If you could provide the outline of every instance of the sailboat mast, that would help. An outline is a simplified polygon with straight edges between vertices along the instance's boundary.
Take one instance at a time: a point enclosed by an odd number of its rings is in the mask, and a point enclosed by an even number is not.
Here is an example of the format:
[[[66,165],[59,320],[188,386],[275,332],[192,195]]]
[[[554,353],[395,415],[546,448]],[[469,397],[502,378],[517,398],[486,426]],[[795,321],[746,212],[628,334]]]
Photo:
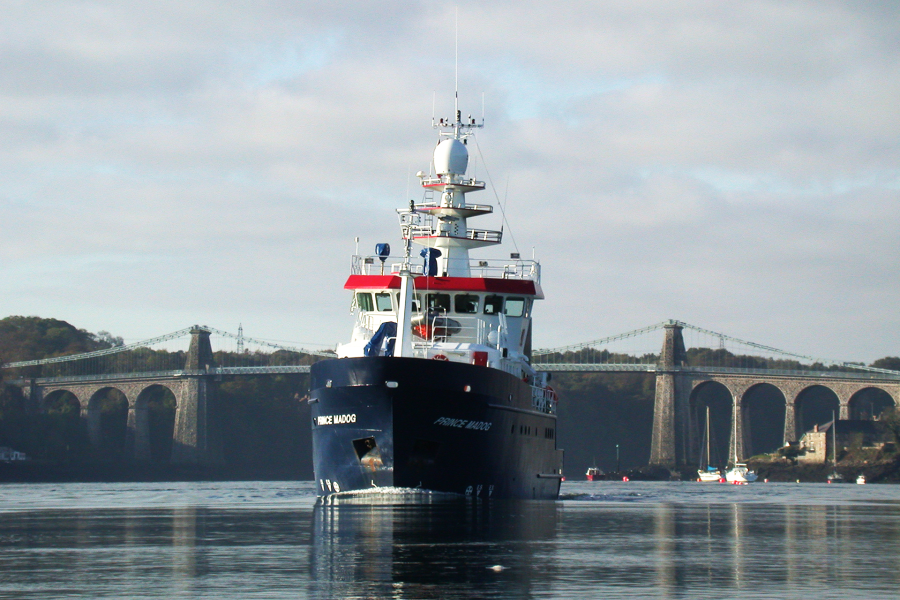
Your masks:
[[[707,448],[706,461],[708,467],[711,460],[710,456],[710,421],[709,423],[710,415],[710,410],[708,405],[706,408],[706,434]]]
[[[832,459],[833,463],[833,470],[836,471],[836,418],[835,411],[833,411],[832,430],[832,445],[833,455]]]
[[[733,405],[732,428],[732,434],[731,436],[732,440],[734,465],[736,466],[738,461],[737,452],[737,410],[736,405]]]

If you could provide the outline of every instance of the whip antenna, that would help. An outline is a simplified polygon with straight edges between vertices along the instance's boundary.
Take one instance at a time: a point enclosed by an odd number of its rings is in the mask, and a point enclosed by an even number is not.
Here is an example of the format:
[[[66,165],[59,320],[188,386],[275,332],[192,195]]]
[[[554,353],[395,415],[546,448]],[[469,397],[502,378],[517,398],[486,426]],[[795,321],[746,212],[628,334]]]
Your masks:
[[[455,16],[455,110],[457,117],[457,121],[459,121],[458,94],[458,7],[457,5]]]

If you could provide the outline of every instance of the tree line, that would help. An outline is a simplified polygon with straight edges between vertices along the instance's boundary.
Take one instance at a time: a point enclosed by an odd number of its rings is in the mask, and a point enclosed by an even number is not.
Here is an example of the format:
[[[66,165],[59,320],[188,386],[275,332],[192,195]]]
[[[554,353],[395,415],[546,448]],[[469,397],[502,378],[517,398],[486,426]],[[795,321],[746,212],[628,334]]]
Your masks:
[[[264,471],[298,474],[300,478],[311,477],[309,410],[304,398],[308,387],[308,376],[304,374],[226,377],[218,385],[220,426],[226,463],[241,468],[259,467]],[[69,393],[53,394],[42,413],[30,406],[20,387],[11,383],[12,379],[59,375],[62,370],[53,364],[15,369],[0,369],[0,446],[9,446],[24,452],[32,459],[55,463],[129,461],[126,441],[127,401],[122,393],[112,388],[103,391],[97,400],[101,416],[101,448],[92,447],[77,400]],[[0,363],[38,360],[107,349],[123,345],[122,339],[105,332],[95,334],[55,319],[14,316],[0,320]],[[164,464],[169,459],[176,407],[174,395],[162,385],[147,390],[150,431],[151,459]],[[162,370],[159,365],[168,365],[172,370],[184,368],[186,353],[142,348],[108,356],[106,362],[91,366],[100,373],[113,372],[120,366],[135,370]],[[213,357],[217,364],[250,366],[268,364],[308,364],[318,358],[285,351],[270,354],[247,352],[241,354],[216,352]]]

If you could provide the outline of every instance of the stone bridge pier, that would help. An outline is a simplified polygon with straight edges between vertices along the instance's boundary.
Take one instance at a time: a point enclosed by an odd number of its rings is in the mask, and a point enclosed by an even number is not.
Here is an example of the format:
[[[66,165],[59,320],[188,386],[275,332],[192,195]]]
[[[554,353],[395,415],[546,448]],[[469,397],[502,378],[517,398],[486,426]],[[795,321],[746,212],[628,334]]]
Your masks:
[[[682,327],[674,323],[670,323],[664,326],[665,336],[657,370],[654,407],[654,418],[652,431],[650,464],[668,466],[674,466],[686,462],[689,450],[689,429],[690,425],[689,402],[690,389],[685,379],[678,370],[686,362],[686,352],[681,331]]]
[[[100,447],[102,434],[101,425],[100,392],[109,389],[119,390],[124,396],[128,406],[126,437],[126,453],[139,461],[151,460],[150,425],[148,398],[144,392],[155,386],[165,387],[174,395],[176,405],[171,458],[172,463],[192,465],[216,465],[223,461],[218,410],[216,377],[208,372],[214,365],[208,331],[195,327],[191,332],[191,340],[184,371],[175,373],[138,375],[133,377],[99,376],[95,379],[77,378],[49,381],[33,380],[22,389],[36,409],[45,410],[46,399],[55,392],[67,391],[73,394],[79,403],[81,416],[86,423],[90,440],[95,447]]]

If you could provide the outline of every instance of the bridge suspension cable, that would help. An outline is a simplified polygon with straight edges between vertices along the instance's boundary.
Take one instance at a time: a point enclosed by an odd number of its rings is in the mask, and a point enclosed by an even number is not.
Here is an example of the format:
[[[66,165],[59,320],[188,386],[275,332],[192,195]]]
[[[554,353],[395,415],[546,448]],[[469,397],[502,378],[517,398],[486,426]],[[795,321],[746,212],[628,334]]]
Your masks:
[[[336,352],[328,350],[310,350],[274,343],[252,338],[241,334],[236,335],[226,331],[204,326],[203,328],[212,333],[225,337],[237,340],[242,347],[244,344],[249,343],[281,350],[326,357],[334,357]]]
[[[276,344],[244,336],[240,333],[236,334],[206,326],[199,326],[195,325],[164,335],[128,344],[85,353],[74,354],[37,360],[15,362],[2,364],[0,368],[14,368],[71,362],[122,353],[176,339],[189,336],[193,330],[200,329],[223,337],[237,340],[241,346],[246,343],[254,344],[279,350],[326,357],[331,357],[335,355],[333,351],[309,350],[280,344]]]
[[[550,349],[539,349],[534,351],[532,356],[540,356],[581,350],[585,348],[590,348],[634,337],[661,329],[669,322],[663,322],[657,324],[616,335],[587,342],[561,347]]]
[[[853,369],[886,374],[897,375],[897,371],[872,367],[857,363],[828,359],[824,359],[787,351],[749,341],[743,340],[724,334],[708,330],[680,321],[669,321],[669,323],[677,324],[683,328],[690,329],[704,334],[713,336],[761,350],[825,365],[833,365]]]
[[[554,354],[564,354],[568,352],[577,352],[588,349],[598,349],[602,346],[626,339],[632,338],[663,329],[667,326],[678,326],[684,329],[692,330],[718,339],[719,349],[724,349],[724,342],[728,341],[764,352],[805,361],[844,368],[896,376],[900,375],[898,371],[867,366],[859,363],[820,358],[779,349],[774,347],[752,342],[696,326],[677,320],[669,320],[620,334],[587,342],[549,349],[538,349],[533,352],[534,362],[537,364],[541,362],[538,357],[550,356]],[[620,366],[634,366],[624,364]]]
[[[190,334],[194,327],[189,327],[172,333],[142,341],[91,352],[29,361],[22,361],[3,364],[1,368],[12,368],[41,365],[81,360],[124,352],[179,338]]]

